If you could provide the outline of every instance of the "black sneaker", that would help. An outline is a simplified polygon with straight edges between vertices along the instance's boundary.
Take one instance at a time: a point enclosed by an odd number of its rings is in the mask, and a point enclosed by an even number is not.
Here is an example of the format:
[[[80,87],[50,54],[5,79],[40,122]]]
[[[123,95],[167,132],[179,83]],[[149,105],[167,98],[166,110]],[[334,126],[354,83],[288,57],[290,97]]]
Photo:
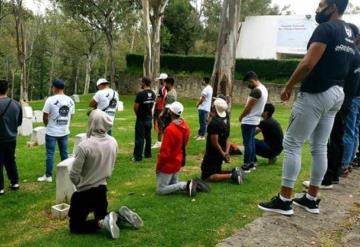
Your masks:
[[[196,187],[196,191],[198,192],[202,192],[209,193],[211,190],[208,184],[207,184],[203,181],[199,179],[195,179],[196,185],[197,185]]]
[[[281,200],[279,195],[274,197],[273,197],[270,202],[260,203],[258,206],[259,209],[269,212],[273,212],[288,216],[290,216],[294,214],[292,207],[291,208],[292,201],[285,202],[282,200]]]
[[[232,174],[231,179],[234,183],[238,184],[242,184],[244,181],[244,175],[241,170],[240,168],[235,168],[232,170]]]
[[[250,170],[256,170],[256,164],[252,163],[248,163],[250,164],[245,164],[241,167],[244,172],[249,173],[252,171]]]
[[[188,181],[187,184],[186,188],[188,192],[189,196],[189,197],[193,197],[196,195],[197,189],[196,191],[197,186],[197,183],[192,179]]]
[[[297,198],[293,199],[293,201],[294,205],[298,206],[302,208],[311,213],[315,214],[319,214],[320,212],[319,206],[320,200],[321,199],[316,200],[316,201],[308,199],[305,194],[303,197],[299,198]]]

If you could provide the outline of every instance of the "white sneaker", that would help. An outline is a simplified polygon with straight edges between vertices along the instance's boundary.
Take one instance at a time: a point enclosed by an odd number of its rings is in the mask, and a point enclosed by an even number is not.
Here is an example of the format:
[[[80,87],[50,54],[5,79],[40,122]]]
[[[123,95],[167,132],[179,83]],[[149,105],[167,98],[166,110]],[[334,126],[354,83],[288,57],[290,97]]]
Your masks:
[[[115,239],[119,238],[120,231],[118,226],[117,225],[118,216],[117,215],[115,212],[110,212],[109,214],[105,216],[105,218],[101,221],[100,222],[100,226],[101,228],[106,230],[110,233],[112,238]]]
[[[37,181],[40,182],[47,182],[51,183],[52,181],[52,177],[47,177],[46,175],[42,175],[44,176],[38,178]]]
[[[120,208],[118,212],[120,219],[122,219],[134,227],[138,229],[142,227],[143,227],[144,224],[143,221],[140,216],[136,213],[132,211],[128,208],[128,207],[124,206]]]
[[[329,190],[333,189],[333,185],[320,185],[320,189],[325,190]],[[304,180],[303,185],[305,188],[309,188],[310,186],[310,181],[305,181]]]
[[[4,190],[2,190],[4,189],[0,190],[0,196],[3,195],[4,195]]]
[[[205,140],[205,137],[204,136],[200,136],[196,138],[196,141],[201,141]]]
[[[152,149],[155,149],[160,148],[162,143],[158,141],[152,146]]]

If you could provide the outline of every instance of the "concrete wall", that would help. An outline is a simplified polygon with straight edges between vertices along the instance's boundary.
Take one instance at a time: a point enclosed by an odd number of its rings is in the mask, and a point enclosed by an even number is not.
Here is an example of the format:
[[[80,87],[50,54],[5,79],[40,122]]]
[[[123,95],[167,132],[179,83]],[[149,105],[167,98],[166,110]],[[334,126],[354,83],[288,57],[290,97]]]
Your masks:
[[[203,87],[202,87],[201,83],[202,77],[186,76],[175,76],[175,85],[179,98],[185,98],[198,99],[200,96]],[[121,80],[119,92],[124,95],[135,95],[140,89],[140,84],[139,77],[134,75],[126,74],[121,74]],[[247,86],[247,84],[244,84],[240,81],[236,81],[233,90],[233,103],[243,103],[245,102],[250,91]],[[280,94],[283,87],[282,85],[272,84],[267,84],[264,82],[269,92],[269,102],[276,103],[281,103]],[[153,85],[153,89],[156,90],[157,85]]]

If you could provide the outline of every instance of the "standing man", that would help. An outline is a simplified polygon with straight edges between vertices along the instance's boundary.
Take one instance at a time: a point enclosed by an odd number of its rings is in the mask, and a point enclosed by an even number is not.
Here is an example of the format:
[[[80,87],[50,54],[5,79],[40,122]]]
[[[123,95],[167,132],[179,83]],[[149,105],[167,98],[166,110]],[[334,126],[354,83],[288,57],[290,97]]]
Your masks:
[[[8,87],[8,81],[4,80],[0,80],[0,196],[4,194],[4,182],[3,167],[5,167],[8,177],[10,181],[10,189],[15,190],[19,189],[19,180],[16,162],[15,151],[16,153],[16,140],[18,128],[22,123],[22,111],[21,107],[19,103],[7,97]]]
[[[190,132],[188,125],[181,117],[184,110],[183,105],[179,102],[175,102],[168,106],[168,111],[171,121],[166,129],[164,133],[163,144],[160,149],[157,161],[156,171],[157,189],[157,193],[164,195],[173,193],[179,191],[187,191],[189,196],[192,197],[196,195],[197,189],[197,184],[193,179],[186,182],[178,182],[178,174],[183,166],[185,166],[186,146],[188,143]]]
[[[75,113],[75,105],[72,99],[66,95],[65,96],[64,89],[65,85],[64,81],[60,80],[55,80],[52,85],[52,91],[54,95],[50,97],[46,100],[45,105],[43,109],[43,122],[46,127],[46,136],[45,140],[46,148],[46,170],[43,176],[38,178],[38,182],[52,182],[52,174],[54,159],[55,147],[57,142],[59,148],[61,160],[62,161],[68,158],[67,146],[68,142],[68,135],[71,133],[69,128],[71,119],[71,115]]]
[[[281,99],[286,102],[290,99],[295,85],[302,82],[299,94],[294,105],[288,129],[284,139],[284,160],[281,193],[268,202],[258,204],[260,209],[287,215],[293,215],[292,203],[312,213],[320,214],[318,195],[319,188],[324,177],[327,167],[327,145],[334,122],[335,115],[340,109],[344,99],[343,85],[344,81],[350,70],[350,64],[354,58],[356,48],[353,39],[353,34],[350,27],[341,18],[348,4],[348,0],[321,0],[316,13],[316,21],[320,24],[315,30],[309,42],[307,53],[287,83],[281,94]],[[304,143],[310,137],[312,160],[312,170],[310,184],[308,191],[302,198],[291,199],[294,186],[301,168],[301,149]]]
[[[210,84],[210,78],[206,77],[204,77],[202,83],[203,87],[204,85],[205,87],[202,91],[201,96],[196,106],[197,106],[199,115],[199,123],[200,127],[198,131],[198,136],[196,137],[196,141],[205,140],[205,136],[208,116],[211,109],[213,90],[212,86]]]
[[[70,179],[76,187],[77,191],[72,195],[69,213],[70,222],[69,223],[71,233],[80,234],[89,234],[94,233],[101,229],[105,229],[110,233],[112,238],[115,239],[119,237],[119,228],[117,224],[125,223],[129,223],[136,228],[142,227],[143,223],[140,217],[125,206],[121,207],[117,213],[113,212],[108,213],[107,209],[108,205],[107,196],[107,180],[112,174],[115,165],[118,145],[115,139],[107,134],[113,123],[113,119],[101,110],[93,110],[89,115],[87,139],[79,144],[75,154],[75,159],[70,172]],[[95,220],[87,220],[87,217],[90,212],[94,212]]]
[[[160,148],[162,140],[163,132],[163,124],[160,117],[161,112],[164,110],[165,106],[165,99],[167,92],[165,85],[165,81],[168,77],[169,76],[165,73],[161,73],[159,77],[155,79],[159,81],[159,85],[158,94],[156,98],[156,100],[154,112],[154,125],[155,129],[158,133],[158,137],[157,142],[153,145],[152,149]]]
[[[256,72],[250,71],[244,76],[243,82],[247,82],[249,87],[251,91],[246,103],[245,108],[239,118],[241,125],[242,134],[243,138],[244,149],[244,164],[242,168],[245,172],[249,172],[256,169],[256,160],[255,139],[255,135],[256,127],[259,125],[264,108],[268,98],[268,92],[264,85],[259,81]]]
[[[137,94],[134,105],[134,111],[136,115],[135,136],[135,144],[132,162],[138,162],[142,161],[142,157],[143,153],[145,158],[151,158],[151,140],[152,118],[152,109],[156,98],[155,94],[151,89],[151,80],[145,77],[141,79],[141,87],[142,91]],[[144,139],[145,141],[145,151],[144,148]]]
[[[161,120],[162,118],[163,126],[164,131],[165,129],[171,122],[171,117],[169,113],[168,115],[168,109],[166,106],[171,104],[177,101],[177,93],[174,87],[175,80],[172,78],[170,77],[165,80],[165,85],[167,92],[165,99],[165,107],[163,111],[160,115]]]
[[[230,163],[230,141],[229,143],[230,127],[229,122],[227,118],[227,112],[228,106],[225,100],[218,98],[213,102],[213,107],[211,113],[212,117],[207,129],[207,134],[206,149],[201,168],[202,173],[201,178],[202,180],[212,182],[228,181],[228,180],[232,181],[237,184],[241,184],[243,181],[243,175],[238,167],[234,169],[230,172],[226,172],[222,171],[222,166],[223,162]]]
[[[263,119],[260,123],[256,131],[258,133],[262,133],[264,140],[255,139],[255,143],[256,155],[269,159],[269,164],[274,164],[276,161],[276,157],[281,153],[283,149],[282,145],[283,139],[283,132],[281,126],[278,121],[273,118],[275,110],[274,104],[269,103],[265,105],[264,111],[262,114]]]
[[[114,121],[118,103],[119,101],[119,97],[118,93],[114,90],[110,88],[110,83],[105,79],[101,78],[96,83],[98,91],[97,92],[94,96],[89,105],[92,108],[101,110],[105,112],[111,117],[112,121]],[[110,129],[108,134],[112,136],[112,129]]]

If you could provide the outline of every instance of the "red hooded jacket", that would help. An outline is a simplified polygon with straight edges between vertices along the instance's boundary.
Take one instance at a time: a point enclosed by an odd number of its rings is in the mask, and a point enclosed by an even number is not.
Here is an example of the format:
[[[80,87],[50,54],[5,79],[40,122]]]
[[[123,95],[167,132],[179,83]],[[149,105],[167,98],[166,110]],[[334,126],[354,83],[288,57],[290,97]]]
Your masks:
[[[183,149],[188,144],[190,132],[188,125],[183,119],[175,120],[168,125],[165,130],[162,143],[158,157],[156,171],[168,174],[176,173],[180,170],[184,163],[185,155]]]

